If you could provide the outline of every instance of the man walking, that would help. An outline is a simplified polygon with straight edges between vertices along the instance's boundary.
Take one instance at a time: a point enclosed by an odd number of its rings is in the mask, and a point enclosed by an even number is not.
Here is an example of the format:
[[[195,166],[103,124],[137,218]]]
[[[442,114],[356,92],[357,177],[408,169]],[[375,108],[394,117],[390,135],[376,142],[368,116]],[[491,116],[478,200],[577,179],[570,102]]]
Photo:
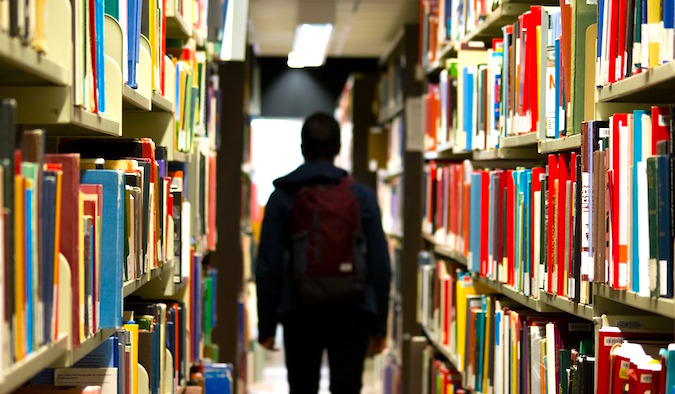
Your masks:
[[[387,245],[382,228],[380,213],[375,193],[369,188],[352,180],[345,171],[332,164],[340,150],[340,128],[335,119],[327,114],[318,113],[307,118],[302,128],[302,151],[305,163],[289,174],[275,181],[275,189],[267,204],[263,223],[256,267],[260,343],[269,350],[275,349],[274,338],[278,322],[284,326],[284,346],[291,394],[314,394],[318,392],[323,351],[327,351],[330,370],[330,389],[333,394],[355,394],[360,392],[365,356],[380,353],[386,345],[386,332],[391,271]]]

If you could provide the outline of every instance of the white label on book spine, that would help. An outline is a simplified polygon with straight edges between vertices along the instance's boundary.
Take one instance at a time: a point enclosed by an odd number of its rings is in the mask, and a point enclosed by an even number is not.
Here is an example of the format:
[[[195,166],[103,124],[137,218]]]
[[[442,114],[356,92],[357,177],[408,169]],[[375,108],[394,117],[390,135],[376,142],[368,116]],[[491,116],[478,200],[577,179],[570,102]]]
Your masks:
[[[664,278],[664,279],[659,281],[660,289],[660,295],[662,296],[666,296],[667,294],[667,286],[668,280],[665,279],[668,276],[668,264],[667,260],[660,260],[659,263],[659,267],[660,273],[659,271],[660,278]]]

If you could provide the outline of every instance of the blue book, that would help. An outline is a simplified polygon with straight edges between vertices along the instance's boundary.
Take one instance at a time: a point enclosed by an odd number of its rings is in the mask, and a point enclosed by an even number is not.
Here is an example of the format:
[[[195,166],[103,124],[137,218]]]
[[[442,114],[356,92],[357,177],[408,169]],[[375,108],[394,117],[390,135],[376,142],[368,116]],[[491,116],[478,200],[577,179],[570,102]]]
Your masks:
[[[228,3],[229,1],[227,0],[222,0],[221,22],[220,28],[218,31],[218,35],[217,37],[218,41],[223,41],[222,40],[224,36],[223,35],[227,18]]]
[[[31,202],[33,198],[33,188],[26,188],[25,193],[25,241],[25,257],[26,305],[26,340],[27,345],[26,349],[28,354],[33,353],[34,329],[34,302],[33,298],[34,294],[33,289],[33,252],[32,241],[33,237],[32,232],[33,209],[30,208]]]
[[[231,364],[218,363],[204,364],[204,372],[205,390],[204,394],[232,394],[233,376],[233,370]]]
[[[481,227],[481,208],[482,174],[479,172],[471,174],[470,199],[471,199],[470,208],[470,237],[469,246],[470,252],[469,265],[469,270],[473,272],[480,272],[480,263]]]
[[[124,253],[125,193],[125,184],[124,171],[116,170],[86,170],[81,172],[81,184],[102,184],[103,203],[101,222],[101,244],[106,246],[101,248],[100,255],[101,262],[100,267],[100,275],[102,279],[100,285],[100,328],[116,328],[122,326],[122,294],[124,262],[125,257]]]
[[[474,84],[474,71],[469,67],[465,67],[463,70],[463,98],[464,102],[463,111],[463,122],[462,129],[466,138],[466,150],[468,151],[472,150],[472,140],[474,119],[473,114],[473,105],[471,104],[474,100],[473,94],[474,94],[473,88]]]
[[[524,265],[523,270],[524,274],[523,283],[523,288],[525,292],[525,295],[530,296],[532,290],[531,287],[531,272],[530,268],[532,263],[530,259],[531,255],[530,251],[532,250],[531,245],[532,240],[531,237],[531,226],[530,226],[532,218],[531,211],[531,204],[530,200],[531,192],[532,173],[531,170],[525,170],[523,174],[524,203],[523,210],[524,217],[523,219],[524,227],[523,232],[524,236],[523,249],[523,263]]]
[[[118,343],[117,335],[113,335],[104,341],[95,349],[88,354],[74,365],[75,368],[107,368],[118,367],[118,359],[116,358]]]
[[[641,230],[648,231],[648,229],[640,229],[639,222],[639,213],[637,209],[638,205],[638,163],[643,160],[642,153],[643,153],[642,140],[642,116],[646,112],[642,110],[635,110],[633,116],[634,120],[633,155],[632,172],[633,176],[632,183],[632,230],[632,239],[631,241],[633,246],[631,259],[632,285],[632,290],[637,293],[640,291],[639,272],[639,235]]]
[[[670,224],[670,192],[669,179],[670,173],[669,156],[663,155],[657,157],[657,195],[658,247],[660,296],[669,298],[673,298],[673,254]]]
[[[105,41],[104,32],[104,0],[95,0],[96,36],[96,54],[97,60],[96,64],[97,70],[98,100],[98,108],[99,112],[104,113],[106,108],[105,95],[105,62],[104,45]]]
[[[55,243],[56,209],[56,183],[57,179],[55,173],[50,171],[44,171],[42,181],[42,237],[42,281],[41,285],[43,297],[44,311],[44,343],[49,343],[52,336],[52,323],[54,292]]]
[[[140,32],[142,3],[141,0],[128,0],[128,7],[127,11],[128,15],[128,55],[127,59],[128,65],[128,76],[127,85],[132,88],[136,89],[138,87],[137,80],[137,70],[140,53]]]
[[[663,29],[673,29],[675,26],[675,0],[663,0],[662,5],[663,3]]]
[[[602,54],[602,47],[603,37],[604,29],[603,31],[604,21],[604,14],[605,0],[598,0],[598,13],[597,36],[596,61],[596,67],[600,65]],[[596,80],[596,86],[601,88],[602,84],[602,78]]]
[[[666,392],[671,394],[675,392],[675,346],[671,343],[665,353],[666,355],[666,363],[667,367],[666,369],[667,373],[666,380]]]

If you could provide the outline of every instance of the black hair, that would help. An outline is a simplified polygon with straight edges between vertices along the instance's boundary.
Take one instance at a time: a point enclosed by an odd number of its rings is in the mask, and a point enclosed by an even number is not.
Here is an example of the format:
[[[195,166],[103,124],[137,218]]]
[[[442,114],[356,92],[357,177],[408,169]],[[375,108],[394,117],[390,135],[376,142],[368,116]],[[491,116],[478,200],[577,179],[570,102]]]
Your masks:
[[[341,147],[340,138],[340,127],[337,121],[331,116],[325,113],[317,112],[307,118],[304,123],[301,131],[302,151],[305,160],[328,160],[332,162],[339,152]]]

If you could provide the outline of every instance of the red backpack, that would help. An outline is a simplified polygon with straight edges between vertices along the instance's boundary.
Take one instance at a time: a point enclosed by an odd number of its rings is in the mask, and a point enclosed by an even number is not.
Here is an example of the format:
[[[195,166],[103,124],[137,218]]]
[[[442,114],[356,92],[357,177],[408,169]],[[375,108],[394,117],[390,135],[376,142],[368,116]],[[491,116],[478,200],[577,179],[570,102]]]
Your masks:
[[[295,196],[293,211],[293,249],[292,260],[294,277],[301,300],[307,304],[317,304],[354,299],[363,293],[366,280],[365,257],[365,243],[362,229],[360,209],[351,187],[353,178],[346,176],[339,183],[327,184],[318,184],[302,187]]]

